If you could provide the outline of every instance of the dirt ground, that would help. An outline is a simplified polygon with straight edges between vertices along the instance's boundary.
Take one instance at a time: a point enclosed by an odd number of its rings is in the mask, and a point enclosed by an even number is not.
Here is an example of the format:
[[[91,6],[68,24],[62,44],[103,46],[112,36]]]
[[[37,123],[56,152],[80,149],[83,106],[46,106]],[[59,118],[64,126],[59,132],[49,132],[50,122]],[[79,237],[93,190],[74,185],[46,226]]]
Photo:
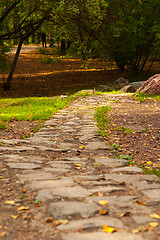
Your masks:
[[[60,63],[46,64],[41,61],[44,56],[35,53],[21,54],[17,66],[10,91],[6,91],[0,90],[0,98],[9,97],[52,96],[69,93],[70,94],[82,89],[92,89],[100,84],[112,85],[113,81],[122,76],[116,69],[114,65],[108,70],[104,71],[102,62],[89,61],[89,63],[82,62],[79,60],[72,60],[62,59]],[[109,118],[112,123],[109,128],[109,140],[110,144],[116,144],[117,148],[116,155],[123,155],[134,156],[134,161],[138,164],[142,164],[150,169],[155,167],[160,168],[160,116],[160,101],[152,101],[138,103],[134,98],[127,101],[115,101],[109,114]],[[14,240],[12,239],[23,240],[41,239],[38,232],[30,227],[30,222],[33,217],[34,210],[39,206],[34,200],[35,196],[26,190],[22,184],[16,178],[16,171],[8,169],[4,163],[0,161],[0,214],[1,218],[0,225],[0,239]],[[0,131],[0,139],[6,139],[21,138],[25,135],[33,134],[33,129],[39,122],[13,122],[8,123],[9,129]],[[124,130],[117,130],[116,126],[126,127],[134,131],[130,134]],[[3,204],[7,201],[17,199],[16,204]],[[18,207],[25,206],[27,208],[19,212]],[[3,73],[0,78],[6,77],[8,75]]]

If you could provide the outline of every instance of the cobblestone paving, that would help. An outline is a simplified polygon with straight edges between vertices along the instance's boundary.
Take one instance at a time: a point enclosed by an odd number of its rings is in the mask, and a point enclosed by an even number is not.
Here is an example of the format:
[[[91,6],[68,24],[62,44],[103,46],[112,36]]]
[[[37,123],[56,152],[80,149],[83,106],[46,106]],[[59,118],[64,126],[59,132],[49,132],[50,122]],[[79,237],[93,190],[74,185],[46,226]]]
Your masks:
[[[154,175],[145,175],[141,174],[141,169],[137,167],[130,167],[127,160],[112,158],[114,150],[97,131],[98,130],[94,117],[95,108],[99,106],[111,105],[114,100],[124,101],[125,96],[115,96],[101,95],[99,96],[91,96],[74,101],[71,105],[55,114],[52,119],[46,121],[43,128],[32,137],[25,140],[4,140],[5,145],[0,146],[0,150],[5,156],[5,161],[10,168],[19,170],[17,176],[21,182],[24,182],[26,187],[37,194],[36,198],[44,204],[35,211],[35,217],[32,222],[33,226],[38,228],[41,233],[42,239],[67,240],[155,240],[159,239],[160,231],[159,226],[155,227],[150,226],[150,222],[158,222],[160,226],[160,219],[152,218],[151,214],[160,212],[160,179]],[[112,233],[108,233],[103,230],[103,224],[116,230]],[[44,217],[56,225],[49,223],[44,225],[40,220]]]

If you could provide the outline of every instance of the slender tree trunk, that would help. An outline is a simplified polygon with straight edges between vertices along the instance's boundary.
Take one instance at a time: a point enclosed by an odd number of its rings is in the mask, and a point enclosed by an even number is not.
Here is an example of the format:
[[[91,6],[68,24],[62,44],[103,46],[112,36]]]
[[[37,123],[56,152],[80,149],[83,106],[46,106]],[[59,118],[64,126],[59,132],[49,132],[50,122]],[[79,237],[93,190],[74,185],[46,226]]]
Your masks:
[[[13,74],[15,70],[18,59],[20,52],[24,39],[22,38],[21,38],[19,43],[17,49],[12,65],[9,75],[6,82],[4,82],[3,87],[4,90],[9,90],[10,88],[11,82],[13,75]]]

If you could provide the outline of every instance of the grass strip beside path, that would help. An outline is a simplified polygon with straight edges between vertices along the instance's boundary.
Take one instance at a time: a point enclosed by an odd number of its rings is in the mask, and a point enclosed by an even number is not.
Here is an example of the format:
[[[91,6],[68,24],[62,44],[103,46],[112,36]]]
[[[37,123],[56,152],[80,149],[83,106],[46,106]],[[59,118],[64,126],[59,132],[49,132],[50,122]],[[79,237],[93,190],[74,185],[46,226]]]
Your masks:
[[[60,109],[61,109],[68,105],[73,99],[73,97],[64,97],[66,98],[56,97],[52,98],[46,97],[30,97],[32,98],[27,98],[7,99],[1,99],[0,102],[0,121],[3,122],[8,122],[13,120],[20,121],[28,121],[45,120],[49,119],[54,113]]]

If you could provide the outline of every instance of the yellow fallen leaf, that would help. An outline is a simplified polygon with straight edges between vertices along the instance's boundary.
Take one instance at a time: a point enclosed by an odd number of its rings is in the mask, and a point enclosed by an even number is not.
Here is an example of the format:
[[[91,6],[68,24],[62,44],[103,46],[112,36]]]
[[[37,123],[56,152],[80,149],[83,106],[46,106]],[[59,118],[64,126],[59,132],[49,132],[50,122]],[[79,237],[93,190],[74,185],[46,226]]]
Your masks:
[[[138,227],[136,230],[135,228],[132,232],[135,234],[139,233],[140,231],[140,229]]]
[[[28,207],[21,206],[20,208],[19,206],[17,210],[20,211],[25,211],[29,209]]]
[[[152,162],[150,161],[148,161],[147,164],[148,165],[152,164]]]
[[[103,210],[99,210],[99,214],[101,215],[105,215],[108,214],[108,211]]]
[[[100,197],[104,196],[104,194],[100,192],[98,192],[98,196]]]
[[[15,215],[13,214],[10,216],[14,219],[15,219],[20,215]]]
[[[2,229],[2,225],[0,225],[0,229]]]
[[[140,200],[135,200],[135,204],[140,205],[145,205],[146,203]]]
[[[1,177],[0,175],[0,179],[3,179],[2,175]]]
[[[154,228],[158,226],[160,224],[157,222],[150,222],[150,224],[149,222],[150,226]]]
[[[129,213],[131,212],[127,211],[125,212],[121,214],[120,213],[120,217],[129,216],[131,214]]]
[[[85,147],[84,146],[80,146],[79,149],[84,149]]]
[[[5,201],[5,204],[14,205],[15,203],[15,201]]]
[[[151,215],[150,216],[150,217],[158,219],[160,219],[160,215],[159,214],[155,214],[155,213]]]
[[[75,164],[75,166],[80,167],[83,165],[81,164]]]
[[[65,225],[68,223],[68,220],[66,219],[61,219],[57,220],[54,220],[53,223],[57,226],[58,225],[62,225],[60,224]]]
[[[109,202],[106,200],[101,200],[100,199],[99,204],[104,205],[105,205]]]
[[[112,233],[116,231],[115,229],[106,225],[103,225],[103,230],[108,233]]]
[[[4,237],[7,233],[8,232],[1,232],[0,235],[0,237]]]

